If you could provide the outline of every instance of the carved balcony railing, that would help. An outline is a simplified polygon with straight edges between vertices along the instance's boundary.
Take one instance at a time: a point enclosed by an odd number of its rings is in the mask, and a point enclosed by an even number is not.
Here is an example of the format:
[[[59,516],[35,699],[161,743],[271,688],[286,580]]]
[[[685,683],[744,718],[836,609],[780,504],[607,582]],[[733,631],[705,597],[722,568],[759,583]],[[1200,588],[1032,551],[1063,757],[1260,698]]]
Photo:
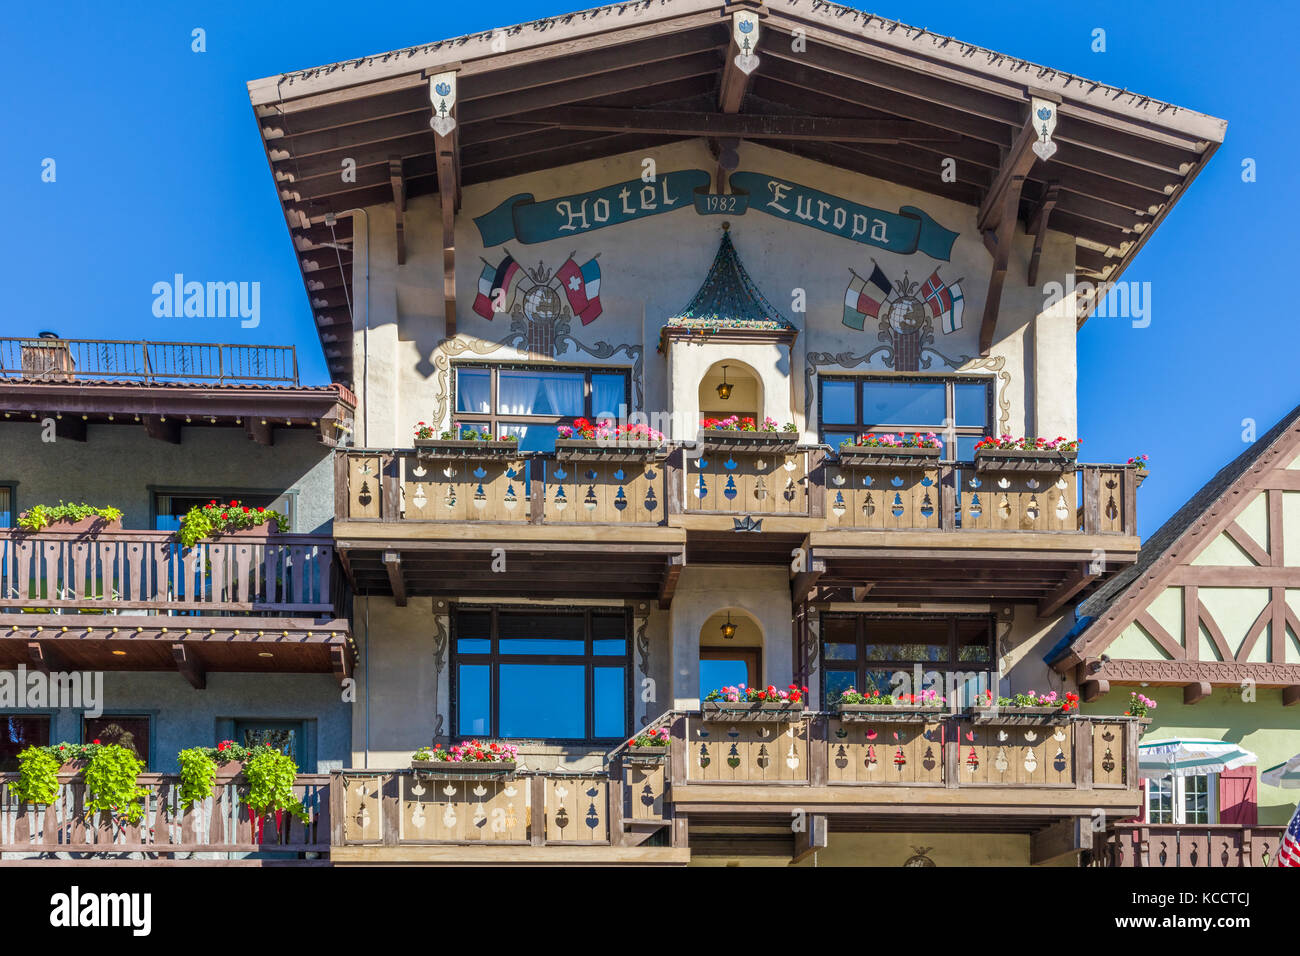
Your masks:
[[[996,715],[973,720],[965,715],[924,715],[901,721],[891,714],[877,718],[808,712],[791,719],[759,722],[691,712],[679,714],[672,723],[671,778],[682,783],[754,785],[1056,789],[1139,791],[1136,770],[1137,722],[1131,718],[1067,716],[1050,722]]]
[[[608,777],[602,773],[560,775],[522,772],[499,776],[463,777],[459,775],[424,774],[409,770],[367,772],[346,770],[334,773],[335,844],[345,845],[446,845],[483,844],[529,846],[558,845],[573,846],[610,845],[610,814],[620,793],[612,797]]]
[[[1172,867],[1217,868],[1255,867],[1275,865],[1275,856],[1285,830],[1284,826],[1236,825],[1122,824],[1109,832],[1106,843],[1094,857],[1096,865],[1116,867]]]
[[[339,452],[336,468],[337,520],[469,522],[547,524],[668,525],[677,514],[805,518],[809,530],[992,531],[1136,535],[1136,472],[1123,466],[1073,465],[1058,473],[977,471],[970,463],[860,464],[827,456],[826,449],[788,444],[767,449],[747,446],[692,449],[670,446],[661,451],[594,451],[589,454],[420,449]]]
[[[58,795],[49,806],[22,803],[12,792],[17,773],[0,774],[0,860],[63,858],[105,860],[169,858],[246,858],[252,856],[304,861],[328,858],[330,829],[329,775],[298,774],[293,790],[308,814],[305,823],[286,813],[270,814],[259,821],[243,803],[248,787],[243,778],[215,784],[211,797],[186,809],[181,805],[179,776],[169,774],[143,773],[136,781],[146,792],[141,821],[131,824],[124,817],[87,812],[85,784],[79,775],[61,775]]]
[[[267,537],[232,535],[184,548],[170,531],[107,531],[92,535],[48,530],[36,532],[0,528],[0,612],[90,613],[253,613],[263,615],[310,615],[334,613],[337,591],[333,541],[327,536],[280,534]]]

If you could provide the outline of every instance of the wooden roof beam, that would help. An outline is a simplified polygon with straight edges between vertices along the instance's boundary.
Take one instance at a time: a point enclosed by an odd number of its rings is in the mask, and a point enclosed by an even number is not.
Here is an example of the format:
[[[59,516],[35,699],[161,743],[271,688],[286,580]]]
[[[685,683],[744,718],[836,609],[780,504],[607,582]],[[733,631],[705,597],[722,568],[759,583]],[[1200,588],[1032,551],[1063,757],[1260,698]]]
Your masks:
[[[27,644],[28,656],[32,666],[47,677],[53,672],[60,672],[70,670],[64,664],[62,657],[57,651],[53,649],[49,641],[29,640]]]
[[[353,658],[347,647],[341,644],[334,644],[329,647],[332,670],[341,687],[345,686],[347,681],[352,678],[353,668]]]
[[[671,605],[681,571],[686,562],[685,552],[668,556],[665,564],[658,595],[658,605],[660,609],[668,609]]]
[[[184,643],[178,642],[171,645],[172,654],[179,672],[196,690],[203,690],[206,686],[206,670],[195,647],[187,647]]]
[[[1041,619],[1054,613],[1083,590],[1091,583],[1101,577],[1104,562],[1083,562],[1056,588],[1038,604],[1038,615]]]
[[[1043,125],[1034,114],[1042,101],[1036,99],[1031,102],[1030,115],[1007,153],[979,210],[976,224],[994,258],[980,330],[979,343],[981,356],[989,355],[995,332],[1001,297],[1015,231],[1022,188],[1028,174],[1042,152],[1049,156],[1056,146],[1050,142],[1050,130],[1042,134]],[[1054,118],[1055,104],[1045,104]]]
[[[405,264],[404,213],[406,209],[406,185],[403,173],[403,162],[401,156],[390,156],[388,163],[389,178],[392,190],[395,212],[397,259],[399,265]]]
[[[1190,683],[1184,686],[1183,701],[1185,705],[1193,705],[1208,698],[1212,692],[1212,686],[1210,682],[1202,680]]]
[[[1029,223],[1027,233],[1035,237],[1027,272],[1027,285],[1033,287],[1037,285],[1038,271],[1042,248],[1051,214],[1059,199],[1060,189],[1055,182],[1048,186]]]
[[[434,131],[438,185],[441,211],[444,282],[445,337],[449,339],[456,335],[455,232],[455,215],[460,203],[460,170],[457,95],[457,68],[429,77],[430,96],[433,107],[433,114],[430,124]]]
[[[169,420],[166,415],[144,415],[143,422],[148,437],[173,444],[179,445],[181,441],[180,423],[178,419],[173,418]]]
[[[731,10],[731,37],[723,68],[719,89],[718,108],[722,114],[738,114],[752,75],[760,62],[756,52],[758,46],[760,17],[764,15],[753,9],[740,9],[749,5],[727,0],[725,9]]]
[[[792,599],[796,604],[805,600],[827,570],[826,561],[814,558],[809,561],[807,570],[790,572]]]
[[[403,570],[401,553],[397,551],[386,551],[383,555],[383,561],[396,607],[404,607],[407,603],[407,589]]]

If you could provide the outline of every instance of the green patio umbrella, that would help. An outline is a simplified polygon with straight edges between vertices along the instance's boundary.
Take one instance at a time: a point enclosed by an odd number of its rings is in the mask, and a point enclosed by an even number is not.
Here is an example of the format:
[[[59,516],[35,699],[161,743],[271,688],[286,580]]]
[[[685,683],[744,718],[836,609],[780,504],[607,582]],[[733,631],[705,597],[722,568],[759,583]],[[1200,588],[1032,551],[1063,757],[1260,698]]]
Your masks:
[[[1261,780],[1268,785],[1283,788],[1300,789],[1300,753],[1285,762],[1269,769],[1261,773]]]
[[[1139,748],[1139,777],[1159,779],[1167,775],[1186,776],[1221,772],[1257,762],[1257,756],[1235,744],[1220,741],[1191,739],[1166,739],[1140,743]]]

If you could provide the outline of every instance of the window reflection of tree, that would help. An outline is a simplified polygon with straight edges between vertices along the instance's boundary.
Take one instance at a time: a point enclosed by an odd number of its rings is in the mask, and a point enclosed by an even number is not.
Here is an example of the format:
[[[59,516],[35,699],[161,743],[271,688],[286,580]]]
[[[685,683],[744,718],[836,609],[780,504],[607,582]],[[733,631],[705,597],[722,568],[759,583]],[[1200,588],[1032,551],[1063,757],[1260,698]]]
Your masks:
[[[293,754],[294,734],[293,729],[245,729],[244,734],[244,746],[250,748],[259,745],[266,745],[286,754]]]

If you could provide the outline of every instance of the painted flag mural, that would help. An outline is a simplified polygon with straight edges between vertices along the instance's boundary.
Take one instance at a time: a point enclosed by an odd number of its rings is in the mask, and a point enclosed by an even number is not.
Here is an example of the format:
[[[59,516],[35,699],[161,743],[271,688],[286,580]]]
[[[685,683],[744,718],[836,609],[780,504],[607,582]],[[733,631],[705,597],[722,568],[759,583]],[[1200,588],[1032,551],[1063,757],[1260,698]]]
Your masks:
[[[602,307],[599,297],[600,281],[600,266],[594,258],[579,266],[571,256],[557,269],[556,277],[566,296],[573,314],[579,317],[584,325],[589,324],[602,313]]]
[[[1300,867],[1300,807],[1299,805],[1284,834],[1277,852],[1277,866],[1282,867]]]
[[[949,287],[941,280],[937,268],[922,286],[921,294],[933,318],[942,318],[942,326],[944,333],[951,333],[962,328],[962,316],[964,309],[964,298],[958,280]]]
[[[520,282],[524,277],[524,269],[507,253],[500,264],[495,267],[485,261],[484,268],[480,276],[477,293],[472,310],[487,320],[491,320],[494,314],[493,303],[493,294],[496,289],[504,290],[504,312],[511,309]]]
[[[864,330],[866,317],[878,318],[881,309],[891,294],[893,286],[878,265],[873,262],[873,269],[870,276],[864,279],[851,270],[853,277],[846,291],[843,318],[843,324],[858,331]]]

